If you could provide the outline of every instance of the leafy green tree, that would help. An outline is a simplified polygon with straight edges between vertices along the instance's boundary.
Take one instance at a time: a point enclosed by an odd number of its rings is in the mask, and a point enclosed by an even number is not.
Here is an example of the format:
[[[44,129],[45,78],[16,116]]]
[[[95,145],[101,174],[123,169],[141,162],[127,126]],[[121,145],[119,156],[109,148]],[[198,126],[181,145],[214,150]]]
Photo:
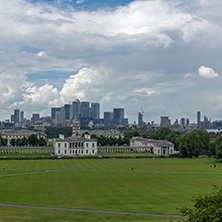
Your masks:
[[[185,136],[181,138],[179,146],[180,156],[183,157],[188,157],[189,155],[187,151],[187,149],[185,143]]]
[[[21,139],[19,138],[16,139],[16,144],[17,146],[21,146]]]
[[[10,144],[13,146],[17,145],[16,144],[16,139],[12,138],[14,139],[11,139]]]
[[[193,206],[191,207],[187,207],[185,206],[179,209],[180,212],[182,216],[188,216],[188,219],[182,220],[184,222],[221,222],[222,220],[222,186],[217,186],[213,185],[213,190],[211,193],[204,196],[200,195],[200,194],[192,198],[191,201],[193,202]]]
[[[209,146],[208,152],[208,156],[216,156],[216,143],[212,141],[210,141]]]
[[[28,144],[32,146],[34,146],[38,145],[38,139],[36,135],[35,134],[31,134],[28,138]]]
[[[70,127],[56,127],[48,126],[50,127],[46,127],[45,133],[48,135],[55,135],[59,136],[57,135],[62,134],[66,136],[71,136],[72,134],[72,128]]]
[[[165,140],[167,140],[173,143],[175,147],[175,148],[179,148],[180,142],[182,138],[183,137],[181,133],[177,131],[173,131],[175,132],[171,132],[170,134],[166,135]]]
[[[170,134],[171,132],[172,131],[168,128],[162,127],[164,128],[162,128],[154,133],[154,134],[149,137],[152,139],[161,140],[165,140],[166,136]]]
[[[222,136],[219,136],[215,142],[216,157],[217,159],[221,159],[222,157]]]
[[[136,132],[133,132],[133,137],[135,137],[140,136],[140,135],[138,131],[134,131]]]
[[[208,133],[201,130],[195,130],[191,132],[186,134],[180,142],[179,148],[180,150],[180,155],[183,157],[189,156],[190,157],[197,157],[200,155],[208,155],[210,144],[210,137]]]
[[[1,142],[0,146],[7,146],[7,144],[8,140],[6,138],[0,137],[0,142]]]
[[[42,136],[38,141],[38,145],[41,146],[45,146],[46,145],[46,141]]]

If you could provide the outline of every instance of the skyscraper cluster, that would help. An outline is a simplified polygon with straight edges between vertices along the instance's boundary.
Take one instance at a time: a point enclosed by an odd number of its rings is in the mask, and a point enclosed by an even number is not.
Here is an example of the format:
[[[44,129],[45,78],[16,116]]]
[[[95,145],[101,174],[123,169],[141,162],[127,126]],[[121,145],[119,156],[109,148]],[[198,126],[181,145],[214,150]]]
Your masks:
[[[24,111],[20,111],[19,109],[15,109],[14,112],[15,113],[11,115],[11,122],[15,124],[15,125],[19,125],[19,123],[22,123],[24,118]]]
[[[91,123],[92,124],[102,124],[106,126],[125,125],[129,124],[128,123],[128,119],[124,117],[124,109],[122,108],[115,108],[114,107],[113,112],[104,112],[104,118],[100,118],[100,103],[96,102],[92,102],[91,105],[89,101],[84,101],[80,102],[77,98],[76,100],[69,104],[65,104],[64,106],[60,107],[55,107],[51,108],[51,117],[54,124],[55,125],[69,125],[72,121],[73,120],[79,120],[80,122],[81,127],[87,126]]]

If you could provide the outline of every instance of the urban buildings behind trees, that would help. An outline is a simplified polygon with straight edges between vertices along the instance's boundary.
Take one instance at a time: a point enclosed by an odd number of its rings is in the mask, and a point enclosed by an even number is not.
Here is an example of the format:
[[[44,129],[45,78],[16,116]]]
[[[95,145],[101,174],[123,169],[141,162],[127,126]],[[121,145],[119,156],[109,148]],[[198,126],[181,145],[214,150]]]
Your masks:
[[[170,126],[170,121],[168,116],[161,116],[161,122],[160,126],[162,127],[166,127]]]

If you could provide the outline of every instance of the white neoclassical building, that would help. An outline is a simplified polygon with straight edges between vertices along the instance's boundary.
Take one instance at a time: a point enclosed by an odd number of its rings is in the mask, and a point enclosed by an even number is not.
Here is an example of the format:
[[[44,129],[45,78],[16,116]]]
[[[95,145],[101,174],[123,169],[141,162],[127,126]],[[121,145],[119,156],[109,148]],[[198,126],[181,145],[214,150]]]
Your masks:
[[[80,131],[80,126],[78,122],[77,121],[73,123],[72,137],[66,138],[65,139],[63,135],[60,135],[60,138],[53,141],[54,145],[54,154],[57,155],[67,155],[71,156],[76,155],[76,156],[87,155],[97,155],[97,140],[95,139],[91,139],[90,135],[85,135],[85,137],[80,137],[79,133]]]
[[[144,148],[149,149],[149,153],[150,152],[157,155],[170,155],[174,153],[174,144],[166,140],[159,140],[147,139],[140,137],[133,137],[130,141],[130,148],[137,147],[137,149],[142,148],[140,149]]]

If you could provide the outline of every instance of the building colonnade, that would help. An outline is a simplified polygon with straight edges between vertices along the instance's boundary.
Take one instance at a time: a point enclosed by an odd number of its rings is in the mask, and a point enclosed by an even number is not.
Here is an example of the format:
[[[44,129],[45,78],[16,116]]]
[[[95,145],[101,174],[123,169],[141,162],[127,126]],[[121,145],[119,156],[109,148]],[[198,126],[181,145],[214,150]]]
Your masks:
[[[54,148],[52,147],[0,147],[0,154],[52,154],[54,152]]]

